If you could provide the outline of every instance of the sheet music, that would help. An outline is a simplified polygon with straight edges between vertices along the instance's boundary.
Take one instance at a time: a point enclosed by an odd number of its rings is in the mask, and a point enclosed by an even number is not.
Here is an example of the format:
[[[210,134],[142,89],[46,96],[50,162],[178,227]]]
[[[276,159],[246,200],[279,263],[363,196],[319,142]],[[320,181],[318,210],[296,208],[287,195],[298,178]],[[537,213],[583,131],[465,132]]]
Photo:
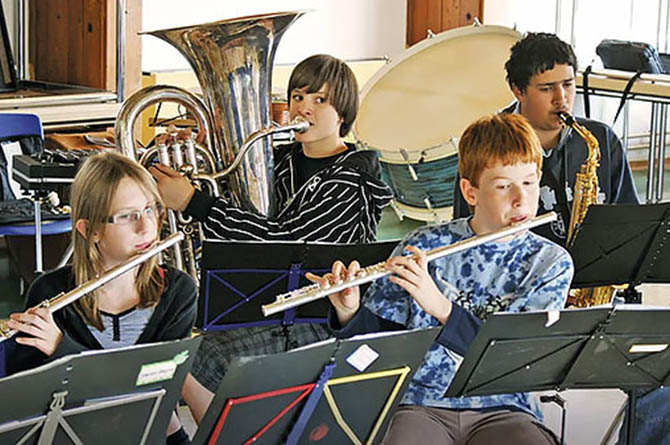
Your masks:
[[[2,143],[2,148],[4,156],[7,162],[7,175],[9,182],[10,187],[16,199],[18,199],[29,196],[28,194],[22,190],[20,184],[12,178],[13,163],[13,159],[15,155],[21,155],[22,153],[21,147],[19,141],[9,142]]]
[[[157,345],[183,341],[181,340],[172,340],[163,342],[130,345],[123,347],[107,349],[86,350],[81,352],[68,355],[55,359],[39,366],[15,373],[5,377],[0,378],[0,381],[21,376],[36,374],[48,369],[59,366],[64,363],[70,361],[72,357],[92,356],[110,353],[131,350],[138,350],[155,347]],[[184,355],[180,355],[170,358],[173,360],[177,360],[179,364],[183,363]],[[184,350],[188,349],[185,345]]]

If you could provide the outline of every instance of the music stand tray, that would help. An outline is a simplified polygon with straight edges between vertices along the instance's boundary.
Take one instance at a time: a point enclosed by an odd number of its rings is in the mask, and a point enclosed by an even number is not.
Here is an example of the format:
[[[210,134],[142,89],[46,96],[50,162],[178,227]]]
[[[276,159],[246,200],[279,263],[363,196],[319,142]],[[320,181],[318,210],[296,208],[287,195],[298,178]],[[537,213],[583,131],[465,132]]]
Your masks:
[[[243,443],[266,444],[305,444],[323,440],[318,443],[377,443],[382,437],[392,413],[403,395],[412,376],[441,328],[431,329],[362,335],[345,340],[332,339],[284,353],[236,359],[224,377],[208,410],[193,440],[193,444],[239,444]]]
[[[575,270],[572,287],[579,288],[628,283],[632,286],[645,282],[650,283],[670,283],[670,268],[666,267],[670,260],[670,233],[668,229],[670,222],[670,203],[641,205],[624,204],[610,205],[594,205],[589,207],[586,217],[578,229],[576,237],[569,250],[574,262]]]
[[[296,323],[325,323],[329,304],[327,299],[313,302],[296,309],[291,309],[267,318],[263,316],[260,306],[274,301],[277,295],[288,292],[311,283],[303,277],[307,271],[319,274],[327,273],[337,259],[347,264],[355,259],[363,265],[375,264],[386,259],[397,244],[393,241],[353,245],[297,241],[263,242],[206,240],[203,244],[199,307],[196,325],[205,332],[254,326],[285,325]]]
[[[115,443],[164,444],[169,419],[178,402],[185,377],[190,368],[201,339],[193,338],[117,349],[89,351],[55,360],[45,365],[0,379],[0,391],[5,402],[0,405],[0,443],[48,443],[67,444],[100,443],[109,440]]]
[[[670,383],[670,308],[655,308],[637,305],[606,305],[586,309],[545,312],[511,313],[497,313],[490,316],[473,341],[445,396],[454,397],[549,390],[618,388],[630,394],[637,388],[649,389]],[[629,403],[629,409],[634,411],[634,403]]]

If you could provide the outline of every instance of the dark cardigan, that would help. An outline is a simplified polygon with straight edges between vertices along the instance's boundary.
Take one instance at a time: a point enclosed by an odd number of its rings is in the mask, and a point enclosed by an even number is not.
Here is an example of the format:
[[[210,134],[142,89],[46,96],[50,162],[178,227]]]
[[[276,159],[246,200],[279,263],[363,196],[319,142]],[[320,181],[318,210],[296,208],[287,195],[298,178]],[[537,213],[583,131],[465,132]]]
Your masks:
[[[196,317],[197,307],[197,290],[191,276],[170,266],[165,266],[165,289],[148,322],[136,343],[141,344],[180,339],[189,336]],[[16,349],[8,363],[8,371],[11,373],[35,367],[57,358],[86,350],[103,348],[91,333],[87,324],[79,315],[72,304],[53,313],[54,319],[63,335],[62,341],[52,356],[48,357],[33,347],[16,345]],[[28,291],[25,304],[26,308],[34,307],[42,301],[71,290],[75,287],[73,274],[70,265],[41,275],[31,286]]]

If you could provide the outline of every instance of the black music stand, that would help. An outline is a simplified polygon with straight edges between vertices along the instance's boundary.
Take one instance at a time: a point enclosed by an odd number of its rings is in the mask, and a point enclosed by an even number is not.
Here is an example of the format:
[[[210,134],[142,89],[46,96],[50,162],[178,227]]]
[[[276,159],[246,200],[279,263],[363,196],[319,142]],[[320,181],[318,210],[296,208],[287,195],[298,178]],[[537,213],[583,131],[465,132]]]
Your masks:
[[[441,328],[430,329],[364,335],[345,340],[332,339],[284,353],[236,359],[224,377],[208,410],[193,439],[193,444],[306,444],[315,442],[332,444],[361,443],[376,443],[382,438],[390,417],[402,397],[413,374],[423,360],[425,354]]]
[[[629,394],[629,418],[634,419],[635,389],[642,388],[649,389],[670,383],[670,309],[621,304],[613,306],[609,305],[585,309],[548,312],[508,313],[494,313],[483,325],[470,347],[445,396],[452,397],[550,390],[619,388]],[[634,422],[630,422],[627,433],[628,443],[632,443]]]
[[[142,345],[119,349],[90,351],[65,357],[39,367],[0,379],[0,392],[5,403],[0,404],[0,443],[54,443],[58,444],[95,443],[108,440],[118,443],[164,444],[169,419],[177,405],[184,380],[200,343],[199,337],[184,340]]]
[[[666,267],[670,260],[670,233],[668,229],[670,222],[670,203],[663,204],[633,205],[622,204],[616,205],[594,205],[590,207],[583,222],[579,227],[575,240],[570,249],[575,266],[575,273],[571,287],[580,288],[626,283],[630,286],[625,293],[627,303],[639,302],[639,294],[634,290],[634,286],[644,282],[651,283],[670,283],[670,268]]]
[[[307,242],[235,242],[206,240],[203,247],[199,307],[196,325],[204,331],[214,331],[254,326],[289,325],[296,323],[324,323],[329,304],[327,299],[313,302],[296,309],[291,309],[267,318],[263,317],[260,306],[275,301],[275,296],[312,283],[303,278],[306,272],[321,274],[330,271],[333,263],[338,259],[347,264],[356,258],[364,267],[385,260],[398,242],[393,241],[353,245]]]

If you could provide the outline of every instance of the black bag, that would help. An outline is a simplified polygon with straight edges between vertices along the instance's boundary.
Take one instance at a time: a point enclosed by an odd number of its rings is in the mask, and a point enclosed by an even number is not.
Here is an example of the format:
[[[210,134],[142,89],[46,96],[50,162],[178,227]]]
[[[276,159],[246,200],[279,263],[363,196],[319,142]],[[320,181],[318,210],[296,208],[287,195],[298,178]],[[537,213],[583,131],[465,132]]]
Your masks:
[[[596,52],[601,59],[605,68],[637,72],[656,74],[670,74],[670,69],[663,61],[661,55],[652,45],[646,43],[605,39],[596,47]]]
[[[596,48],[596,52],[601,59],[605,68],[635,72],[635,74],[627,83],[622,94],[621,100],[612,125],[615,124],[634,84],[639,78],[642,73],[659,74],[670,74],[670,54],[660,54],[652,45],[642,42],[638,42],[604,39]],[[588,85],[588,77],[591,72],[591,65],[583,72],[584,102],[586,116],[590,118],[590,109]]]
[[[37,135],[30,135],[26,136],[16,136],[0,139],[0,201],[18,199],[14,195],[9,184],[9,180],[11,173],[8,169],[8,163],[4,155],[1,144],[5,142],[9,142],[18,141],[21,147],[22,154],[28,154],[39,153],[43,151],[44,146],[42,138]]]

